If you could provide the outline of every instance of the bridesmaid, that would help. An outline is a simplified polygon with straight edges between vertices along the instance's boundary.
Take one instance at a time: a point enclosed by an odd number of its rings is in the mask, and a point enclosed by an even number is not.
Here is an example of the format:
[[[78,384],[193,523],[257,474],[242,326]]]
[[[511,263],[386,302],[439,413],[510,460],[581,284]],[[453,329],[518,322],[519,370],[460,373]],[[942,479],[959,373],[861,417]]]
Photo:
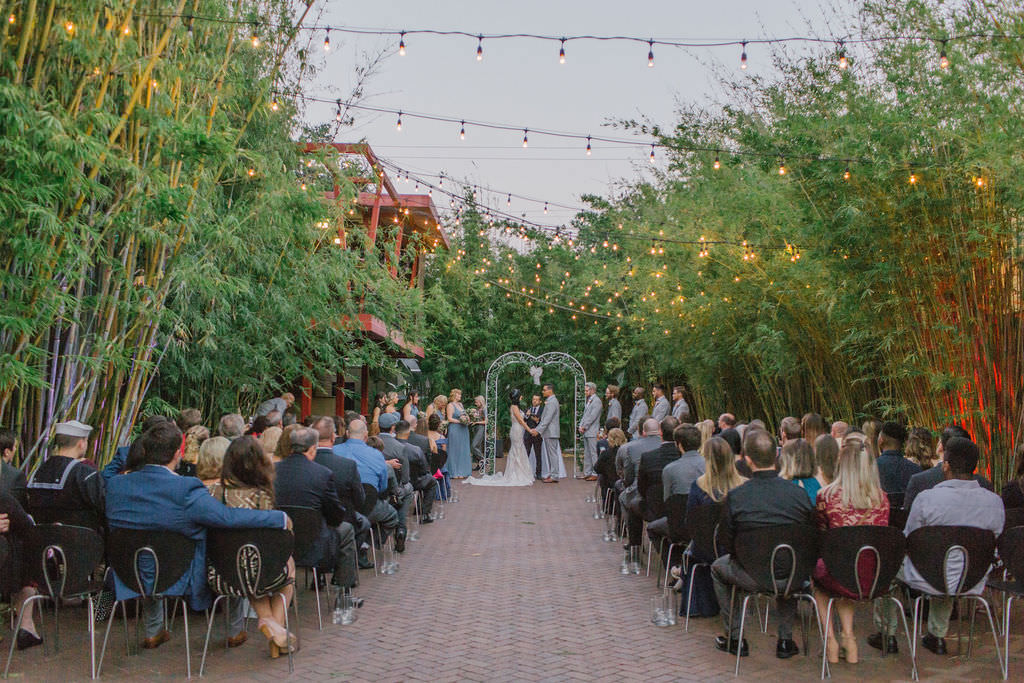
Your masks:
[[[466,413],[461,402],[462,394],[461,389],[453,389],[450,393],[447,407],[448,431],[448,467],[450,475],[453,479],[462,479],[471,475],[472,469],[470,438],[468,426],[459,422],[460,418]]]

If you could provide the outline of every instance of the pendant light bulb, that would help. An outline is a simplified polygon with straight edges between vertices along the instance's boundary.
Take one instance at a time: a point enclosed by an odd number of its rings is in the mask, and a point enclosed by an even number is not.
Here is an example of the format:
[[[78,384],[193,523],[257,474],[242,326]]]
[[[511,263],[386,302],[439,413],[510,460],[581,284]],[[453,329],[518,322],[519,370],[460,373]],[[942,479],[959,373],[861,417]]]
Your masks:
[[[649,158],[650,163],[654,164],[655,162],[655,146],[652,142]]]
[[[740,63],[740,67],[743,71],[747,69],[747,56],[746,49],[747,41],[742,41],[742,47]]]
[[[401,132],[402,128],[402,115],[401,111],[398,113],[396,127],[397,132]]]
[[[336,118],[337,123],[342,121],[342,112],[341,99],[336,100],[337,107],[336,114]]]
[[[399,52],[399,56],[406,56],[406,47],[404,41],[404,37],[405,33],[403,30],[400,35]]]
[[[716,153],[716,156],[714,160],[713,165],[714,170],[719,170],[721,166],[721,165],[718,153]]]
[[[527,148],[528,146],[528,129],[524,129],[524,134],[522,144],[523,148]]]
[[[591,137],[589,136],[587,137],[586,154],[588,156],[590,156],[592,151],[591,142]]]
[[[330,49],[330,38],[329,36],[330,30],[329,27],[326,31],[324,43],[324,51],[329,53]]]
[[[483,57],[482,40],[482,34],[478,38],[478,46],[476,52],[476,58],[478,62],[482,61]]]
[[[851,176],[850,170],[847,166],[843,174],[843,179],[845,180],[849,180]]]
[[[565,43],[565,38],[561,38],[561,44],[559,54],[559,64],[565,64],[565,51],[564,47]]]
[[[460,134],[460,140],[465,140],[465,124],[464,119],[461,123]]]
[[[544,204],[543,212],[546,216],[548,213],[548,204],[546,201]]]
[[[647,66],[652,69],[654,65],[653,44],[653,40],[649,40],[649,46],[648,61]]]
[[[939,62],[940,68],[944,69],[948,69],[950,65],[945,49],[947,41],[943,40],[941,44]]]

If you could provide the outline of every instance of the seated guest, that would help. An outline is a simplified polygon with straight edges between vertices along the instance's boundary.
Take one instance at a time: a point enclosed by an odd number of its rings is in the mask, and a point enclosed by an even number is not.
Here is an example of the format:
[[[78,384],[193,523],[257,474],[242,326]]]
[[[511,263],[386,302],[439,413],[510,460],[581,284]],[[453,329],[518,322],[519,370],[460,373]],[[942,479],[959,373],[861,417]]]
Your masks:
[[[337,496],[345,511],[345,521],[351,524],[355,530],[357,546],[359,550],[359,567],[366,569],[373,568],[373,564],[366,556],[365,550],[369,548],[367,541],[370,527],[370,520],[360,512],[365,504],[365,494],[355,461],[336,454],[333,450],[336,439],[334,430],[336,422],[330,417],[321,417],[314,421],[313,428],[318,432],[318,445],[314,462],[333,471]]]
[[[26,582],[22,574],[25,560],[23,548],[34,523],[16,499],[8,493],[0,491],[0,543],[6,551],[6,564],[0,567],[0,589],[11,598],[10,603],[15,613],[21,612],[25,601],[37,593],[35,586],[26,586]],[[16,635],[16,645],[20,651],[43,643],[34,623],[33,614],[35,610],[31,609],[23,615],[20,629]],[[30,558],[37,563],[39,558]]]
[[[688,513],[697,507],[716,504],[724,500],[727,494],[748,480],[736,471],[734,455],[730,446],[725,440],[718,437],[712,437],[700,446],[700,453],[704,463],[704,470],[691,485],[687,502]],[[700,555],[692,543],[687,551],[694,561],[690,563],[690,572],[698,572],[693,578],[694,595],[690,603],[693,610],[692,616],[712,617],[719,613],[719,606],[713,590],[709,567],[694,567],[695,563],[712,564],[716,557]],[[690,580],[689,574],[685,583],[678,588],[688,588]],[[682,609],[686,609],[687,599],[685,593],[682,602]]]
[[[616,458],[616,465],[621,474],[623,490],[619,498],[623,513],[626,517],[629,545],[640,547],[643,524],[642,510],[640,506],[642,496],[639,491],[637,475],[642,454],[659,448],[662,443],[660,424],[654,420],[649,418],[643,421],[641,438],[633,440],[619,449]]]
[[[822,434],[814,441],[814,459],[817,466],[817,472],[815,476],[821,487],[828,486],[834,479],[839,450],[839,445],[835,438],[829,434]]]
[[[209,430],[204,425],[193,425],[184,432],[184,447],[180,470],[178,474],[182,476],[196,476],[196,465],[198,461],[199,453],[201,446],[210,436]]]
[[[801,419],[801,437],[809,444],[813,445],[818,436],[829,433],[829,429],[821,415],[816,413],[806,413]]]
[[[787,441],[782,447],[779,476],[792,481],[805,490],[813,505],[821,484],[815,476],[817,472],[817,467],[814,458],[814,450],[808,442],[802,438],[798,438]]]
[[[280,507],[303,507],[312,508],[320,512],[323,520],[318,541],[311,548],[308,555],[294,558],[298,566],[316,566],[319,571],[332,573],[332,584],[341,588],[345,594],[358,584],[356,564],[357,553],[354,526],[345,521],[345,511],[337,495],[337,485],[331,470],[315,462],[319,435],[314,429],[302,427],[291,433],[291,455],[275,465],[275,478],[274,485],[276,504]]]
[[[625,434],[619,427],[612,427],[608,429],[606,440],[609,447],[600,454],[595,465],[595,471],[598,475],[598,480],[602,493],[602,501],[607,500],[608,491],[613,488],[618,476],[615,466],[615,462],[618,451],[627,441]],[[607,422],[612,423],[613,418]]]
[[[397,484],[394,471],[385,461],[382,452],[368,445],[368,428],[366,422],[361,419],[356,419],[349,423],[346,442],[333,447],[333,452],[340,456],[355,461],[362,484],[371,484],[377,489],[379,497],[374,508],[369,515],[370,522],[379,525],[387,532],[397,529],[399,521],[397,512],[387,500],[387,495]]]
[[[284,427],[276,443],[272,459],[275,463],[285,459],[291,454],[291,434],[302,426],[294,423]]]
[[[890,505],[894,507],[902,507],[903,497],[911,477],[921,471],[920,465],[904,457],[902,450],[907,437],[907,428],[898,422],[890,421],[883,424],[877,442],[880,453],[877,459],[877,464],[882,487],[890,499]]]
[[[205,611],[211,604],[211,595],[207,585],[205,546],[207,528],[290,528],[290,520],[281,511],[233,509],[214,499],[197,478],[177,476],[174,471],[180,459],[182,433],[173,422],[165,421],[144,432],[141,451],[146,462],[137,470],[107,480],[106,511],[109,527],[176,532],[196,541],[196,549],[189,569],[179,581],[165,591],[166,595],[184,595],[192,609]],[[144,648],[154,648],[169,640],[170,635],[164,628],[162,601],[146,599],[143,603]],[[134,583],[134,577],[115,577],[116,598],[122,601],[140,596],[128,585]],[[139,562],[145,581],[152,581],[152,565],[144,557]]]
[[[427,437],[431,444],[432,455],[431,464],[435,479],[440,485],[440,496],[442,500],[448,500],[450,482],[448,478],[447,463],[447,440],[445,434],[441,432],[442,421],[441,414],[435,413],[429,415],[427,419]]]
[[[875,462],[860,439],[849,438],[845,442],[839,458],[834,480],[817,495],[816,516],[819,529],[824,530],[832,528],[852,526],[886,526],[889,520],[889,502],[880,485]],[[829,662],[837,663],[841,655],[852,665],[858,662],[857,642],[853,629],[856,594],[849,591],[833,579],[823,561],[819,558],[813,574],[815,595],[823,619],[830,596],[843,597],[836,604],[841,626],[840,640],[835,639],[832,621],[827,624],[827,654]],[[863,555],[858,562],[863,592],[869,593],[875,569],[875,559],[873,555]]]
[[[837,443],[840,443],[850,429],[850,425],[846,422],[842,421],[836,421],[831,424],[830,434]]]
[[[657,449],[642,455],[639,471],[639,490],[644,497],[645,517],[648,521],[648,535],[657,548],[662,549],[662,541],[669,533],[667,516],[654,517],[655,510],[660,510],[645,499],[651,488],[661,483],[660,492],[662,501],[667,501],[673,494],[688,495],[691,487],[696,478],[704,473],[705,463],[698,451],[701,433],[691,424],[679,425],[676,417],[670,416],[662,420],[663,437],[669,435],[673,441],[665,442]],[[664,556],[663,560],[666,565],[671,564],[672,558]]]
[[[58,423],[55,428],[54,451],[38,468],[27,481],[28,505],[27,511],[37,523],[58,523],[73,524],[102,531],[104,515],[104,480],[95,468],[83,462],[88,448],[88,438],[93,428],[78,421]]]
[[[414,433],[417,417],[411,414],[408,420],[400,420],[394,427],[395,438],[405,447],[410,468],[410,481],[414,490],[420,493],[420,507],[421,523],[430,523],[432,508],[436,490],[436,486],[429,462],[430,449],[429,442],[426,438]],[[421,443],[414,443],[414,436],[426,442],[425,446]]]
[[[13,430],[0,428],[0,492],[10,494],[23,508],[27,503],[27,480],[24,472],[11,464],[17,453],[19,445],[19,439]]]
[[[209,489],[212,496],[229,507],[259,510],[274,510],[274,466],[255,437],[247,435],[233,441],[224,456],[220,479]],[[281,567],[277,579],[269,584],[277,587],[274,594],[250,602],[259,619],[259,629],[272,645],[272,649],[288,648],[285,624],[285,612],[293,594],[294,562],[289,558],[286,566]],[[247,634],[244,630],[244,619],[246,612],[246,600],[239,600],[230,609],[230,632],[226,643],[230,647],[237,647],[247,640]],[[216,587],[223,581],[211,565],[208,569],[208,581]],[[285,603],[281,602],[279,595],[285,597]],[[266,572],[274,571],[272,567],[267,567]]]
[[[200,448],[196,466],[196,475],[208,489],[220,481],[223,460],[229,447],[232,442],[225,438],[220,436],[207,439]]]
[[[733,428],[737,425],[737,420],[734,414],[728,413],[722,413],[717,420],[717,426],[720,432]]]
[[[272,462],[276,462],[275,455],[277,444],[283,431],[280,426],[271,426],[264,431],[258,439],[266,455],[270,458]]]
[[[729,605],[733,585],[740,591],[751,592],[757,590],[757,585],[744,568],[732,555],[734,538],[738,533],[778,525],[811,524],[813,508],[805,491],[795,484],[779,477],[775,468],[776,454],[776,441],[768,432],[758,430],[748,434],[743,445],[744,458],[752,473],[750,480],[730,491],[725,500],[719,535],[719,546],[726,553],[712,564],[712,576],[719,606]],[[778,616],[776,656],[781,659],[789,658],[800,652],[792,636],[793,623],[797,610],[796,600],[779,598],[776,602]],[[736,599],[732,614],[722,611],[724,624],[728,635],[716,638],[716,648],[734,654],[739,651],[742,657],[749,651],[746,641],[739,643],[739,611],[743,601]]]
[[[780,423],[779,435],[780,441],[780,446],[784,447],[786,443],[801,438],[802,434],[802,428],[800,420],[792,416],[787,416],[782,419]]]
[[[945,480],[942,462],[946,445],[951,438],[958,437],[970,440],[970,436],[966,430],[957,425],[948,425],[940,434],[936,451],[939,462],[934,466],[912,476],[908,483],[903,502],[903,509],[909,510],[917,496],[923,491],[928,490]],[[992,490],[993,486],[987,478],[979,474],[975,474],[973,478],[985,489]],[[1004,501],[1006,496],[1006,489],[1004,488]]]
[[[249,428],[245,431],[245,435],[257,437],[258,438],[266,429],[270,427],[269,421],[266,416],[256,416]]]
[[[416,456],[408,443],[400,443],[396,437],[396,428],[401,419],[399,411],[383,412],[378,419],[380,431],[378,435],[381,442],[380,450],[389,466],[394,470],[399,485],[390,491],[393,505],[398,513],[398,531],[395,538],[395,550],[404,553],[405,538],[407,534],[407,526],[408,512],[414,500],[414,488],[411,481],[411,466],[409,460],[410,455]]]
[[[906,457],[919,465],[923,470],[927,470],[938,464],[934,436],[930,430],[922,427],[914,427],[909,432],[904,449]]]
[[[599,439],[596,444],[596,457],[599,459],[604,452],[609,448],[608,439],[608,435],[611,430],[620,427],[620,419],[612,417],[605,422],[603,433],[603,437]]]
[[[240,414],[234,413],[223,415],[219,422],[218,431],[218,435],[229,440],[233,440],[243,435],[246,428],[246,422]]]
[[[701,435],[701,446],[714,436],[715,424],[713,420],[708,419],[697,423],[695,426],[699,431]]]
[[[1024,441],[1020,441],[1014,450],[1015,462],[1013,479],[1009,480],[1003,488],[1001,494],[1005,509],[1024,508]]]
[[[751,474],[744,458],[741,454],[742,446],[742,440],[739,433],[734,427],[730,427],[721,431],[717,436],[726,441],[732,450],[736,459],[734,465],[738,473],[746,478]]]
[[[954,436],[948,439],[944,447],[942,464],[945,480],[917,495],[910,509],[904,533],[908,536],[918,528],[933,526],[967,526],[990,530],[997,536],[1002,532],[1005,519],[1003,504],[999,496],[983,488],[973,476],[979,459],[979,448],[969,439]],[[921,643],[934,654],[945,655],[947,651],[945,640],[953,604],[953,599],[930,597],[926,632]],[[876,648],[896,652],[896,640],[893,635],[883,644],[882,633],[896,633],[898,616],[892,603],[887,601],[876,601],[875,624],[879,631],[868,638],[868,644]],[[912,589],[930,592],[936,590],[920,575],[908,556],[904,562],[898,577]],[[962,569],[962,558],[955,554],[947,563],[947,583],[955,585]],[[973,594],[981,594],[986,582],[984,576],[975,586],[964,591]]]
[[[873,456],[877,458],[879,454],[878,441],[884,423],[876,418],[871,418],[862,423],[861,430],[866,436],[865,444],[869,451]]]

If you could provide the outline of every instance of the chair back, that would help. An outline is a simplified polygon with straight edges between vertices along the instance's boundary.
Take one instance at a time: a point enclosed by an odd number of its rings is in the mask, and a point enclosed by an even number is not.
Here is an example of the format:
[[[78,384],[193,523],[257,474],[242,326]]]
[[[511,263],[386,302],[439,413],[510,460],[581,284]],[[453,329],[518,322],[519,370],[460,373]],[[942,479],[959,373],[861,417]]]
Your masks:
[[[938,595],[955,596],[969,590],[985,577],[993,561],[996,544],[996,537],[990,530],[967,526],[926,526],[915,530],[907,537],[907,555],[918,572]]]
[[[208,566],[212,566],[231,593],[249,598],[258,598],[270,593],[269,589],[278,578],[292,554],[294,543],[294,533],[285,529],[261,528],[245,528],[241,529],[212,529],[208,531],[206,557]]]
[[[195,552],[196,544],[194,540],[176,532],[147,529],[133,529],[110,527],[107,540],[107,556],[109,564],[119,578],[141,595],[148,597],[159,597],[182,578],[190,568]]]
[[[892,492],[886,494],[889,502],[890,510],[898,510],[902,509],[905,496],[905,492]]]
[[[643,519],[649,522],[656,520],[666,516],[665,502],[663,497],[664,491],[660,472],[650,476],[651,481],[643,492]]]
[[[360,512],[365,516],[369,517],[377,503],[379,498],[379,493],[374,485],[367,483],[362,484],[365,496],[363,508]]]
[[[1024,526],[1024,508],[1010,508],[1005,510],[1004,531],[1015,527]]]
[[[891,583],[902,565],[905,552],[906,540],[900,529],[890,526],[848,526],[829,529],[824,533],[821,543],[821,555],[828,573],[842,586],[861,600],[869,600],[888,592]],[[863,566],[860,560],[865,557],[874,558],[872,576],[861,576]],[[869,587],[865,593],[865,586]]]
[[[902,508],[896,508],[890,507],[889,514],[888,525],[901,531],[905,528],[909,513],[909,510]]]
[[[786,597],[799,590],[808,582],[818,557],[818,529],[809,524],[777,525],[747,529],[735,534],[734,549],[736,559],[757,585],[760,592]]]
[[[686,524],[686,516],[688,495],[676,493],[671,495],[665,503],[665,515],[667,519],[668,533],[668,537],[670,542],[678,545],[686,543],[690,538]]]
[[[694,555],[703,558],[717,558],[720,554],[717,547],[717,534],[723,508],[723,502],[717,502],[712,504],[696,506],[686,512],[686,529],[693,542]]]
[[[285,512],[292,521],[293,547],[295,558],[305,558],[314,553],[324,527],[324,521],[321,511],[311,507],[295,506],[277,506],[279,510]]]
[[[999,552],[999,557],[1016,582],[1018,587],[1024,587],[1024,526],[1017,526],[1005,529],[998,539],[997,545]]]
[[[27,535],[24,548],[25,558],[23,584],[35,583],[41,592],[53,597],[67,597],[81,594],[97,587],[92,580],[93,571],[103,561],[104,545],[102,537],[92,528],[60,524],[44,524],[34,526]]]

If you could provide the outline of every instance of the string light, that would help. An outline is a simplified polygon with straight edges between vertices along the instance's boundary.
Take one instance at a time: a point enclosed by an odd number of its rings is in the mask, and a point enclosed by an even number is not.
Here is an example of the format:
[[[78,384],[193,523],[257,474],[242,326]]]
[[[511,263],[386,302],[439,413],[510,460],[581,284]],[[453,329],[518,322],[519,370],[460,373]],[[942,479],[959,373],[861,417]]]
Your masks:
[[[787,172],[787,167],[786,169],[784,158],[780,157],[778,171],[779,176],[784,176]]]
[[[543,212],[546,216],[548,213],[548,202],[545,202],[544,205]]]
[[[460,134],[460,140],[465,140],[465,123],[464,119],[461,123]]]
[[[719,160],[719,155],[716,151],[716,155],[713,164],[713,169],[715,170],[719,170],[721,166],[720,159]]]
[[[747,56],[746,49],[747,41],[743,41],[742,43],[741,52],[740,67],[743,71],[747,69]]]
[[[528,129],[524,129],[523,133],[524,132],[522,144],[523,148],[527,148],[528,146]]]
[[[845,180],[849,180],[851,176],[851,175],[850,171],[848,166],[844,171],[843,175],[843,179]]]
[[[586,153],[587,156],[590,156],[592,151],[591,142],[591,138],[588,134],[587,138]]]
[[[329,36],[330,32],[330,28],[328,28],[325,34],[324,47],[324,51],[326,52],[330,51],[330,38]]]
[[[340,99],[338,99],[337,102],[336,121],[341,122],[342,120],[342,104]]]
[[[654,63],[653,46],[654,42],[653,39],[649,41],[649,49],[647,66],[653,69]]]
[[[946,53],[947,40],[943,39],[941,43],[939,61],[940,68],[945,69],[949,69],[950,63]]]
[[[193,33],[193,25],[194,17],[190,15],[186,16],[186,20],[187,34],[191,37]]]
[[[650,152],[649,157],[650,163],[655,163],[655,145],[652,143]]]
[[[564,47],[565,43],[565,38],[562,38],[561,41],[559,53],[559,64],[565,64],[565,51]]]
[[[406,56],[406,48],[405,44],[404,39],[405,32],[403,30],[400,35],[399,50],[399,56]]]
[[[260,45],[260,39],[258,33],[259,27],[259,23],[254,23],[250,40],[253,48],[258,48]]]
[[[70,34],[74,33],[75,26],[73,22],[69,20],[65,23],[64,27],[66,31]]]
[[[272,111],[276,111],[275,112],[279,110],[279,102],[276,96],[275,96],[271,103],[270,107]]]
[[[914,185],[916,184],[918,180],[915,174],[916,173],[911,172],[909,177],[908,180],[909,184]]]
[[[476,52],[476,57],[477,61],[482,61],[483,57],[482,40],[482,35],[478,35],[478,46]]]
[[[11,13],[8,18],[8,23],[13,25],[16,21],[16,17],[14,13]]]
[[[846,56],[844,45],[841,40],[838,47],[839,51],[838,68],[841,70],[846,70],[848,67],[848,60]]]
[[[402,128],[402,115],[401,111],[398,113],[396,127],[397,132],[401,132]]]
[[[511,205],[511,194],[508,194],[507,199],[507,206],[510,207]]]

